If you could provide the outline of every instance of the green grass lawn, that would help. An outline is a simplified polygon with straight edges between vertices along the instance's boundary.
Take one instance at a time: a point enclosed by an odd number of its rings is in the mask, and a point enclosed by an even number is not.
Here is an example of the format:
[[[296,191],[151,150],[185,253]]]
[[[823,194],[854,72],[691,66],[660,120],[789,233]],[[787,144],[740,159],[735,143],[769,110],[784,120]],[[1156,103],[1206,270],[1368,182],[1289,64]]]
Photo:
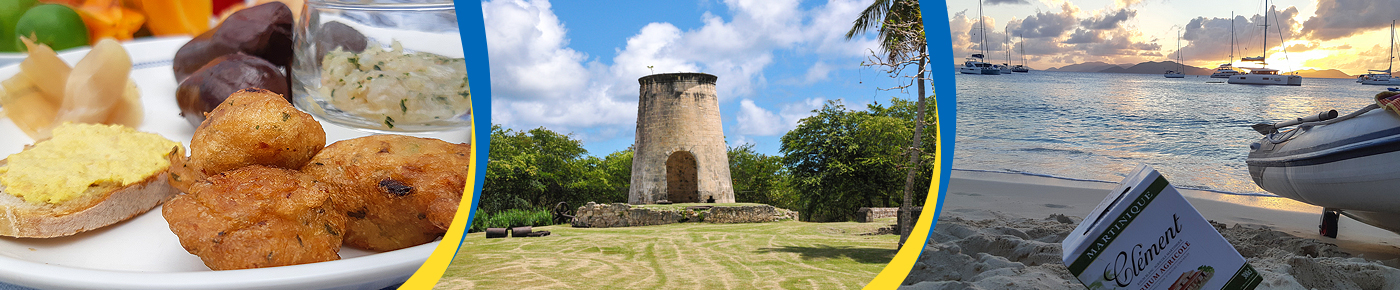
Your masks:
[[[872,223],[812,223],[792,221],[742,224],[683,223],[655,226],[615,228],[575,228],[565,225],[534,228],[553,232],[549,237],[485,239],[483,233],[467,234],[461,248],[435,289],[845,289],[859,288],[875,277],[895,254],[898,235],[860,235],[894,223],[894,218]]]

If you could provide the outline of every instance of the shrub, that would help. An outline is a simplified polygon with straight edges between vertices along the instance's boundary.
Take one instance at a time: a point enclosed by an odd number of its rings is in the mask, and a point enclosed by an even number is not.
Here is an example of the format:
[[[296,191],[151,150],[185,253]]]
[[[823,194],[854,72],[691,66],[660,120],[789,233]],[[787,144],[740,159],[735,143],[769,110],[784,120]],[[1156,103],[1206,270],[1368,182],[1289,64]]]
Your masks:
[[[509,209],[494,214],[486,213],[482,211],[477,211],[473,220],[470,232],[476,232],[483,231],[487,228],[506,228],[524,226],[547,226],[552,225],[552,214],[547,210],[543,209],[531,210]]]

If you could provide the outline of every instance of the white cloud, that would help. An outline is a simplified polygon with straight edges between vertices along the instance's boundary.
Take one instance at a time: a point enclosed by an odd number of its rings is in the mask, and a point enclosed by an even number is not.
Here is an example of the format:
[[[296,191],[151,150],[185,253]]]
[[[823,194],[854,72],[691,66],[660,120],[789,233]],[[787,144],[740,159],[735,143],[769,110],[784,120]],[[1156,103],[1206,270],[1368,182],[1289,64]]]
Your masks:
[[[755,139],[748,137],[744,135],[739,135],[734,137],[732,141],[727,142],[727,146],[730,148],[734,148],[748,144],[757,144],[757,141]]]
[[[834,0],[809,10],[803,10],[796,0],[724,0],[730,20],[708,12],[701,15],[702,27],[683,29],[664,22],[650,23],[628,38],[624,47],[617,48],[609,64],[599,60],[589,62],[589,56],[568,47],[569,32],[545,0],[497,0],[482,3],[492,68],[493,122],[514,128],[547,127],[556,131],[576,132],[582,129],[631,130],[635,123],[638,87],[637,78],[656,72],[703,72],[719,76],[716,90],[721,103],[742,98],[739,131],[749,135],[771,136],[793,128],[804,112],[789,112],[790,103],[776,114],[755,105],[749,98],[769,84],[764,70],[775,62],[775,52],[817,55],[825,61],[845,59],[857,64],[877,44],[872,37],[864,36],[848,41],[843,37],[853,18],[868,5],[869,0]],[[800,77],[809,83],[824,80],[841,67],[817,61]]]
[[[496,93],[514,96],[521,99],[539,99],[556,98],[567,92],[583,89],[588,79],[568,76],[586,76],[584,67],[579,63],[587,56],[567,47],[568,41],[565,37],[566,32],[556,16],[549,10],[550,4],[546,1],[500,1],[483,3],[484,21],[489,42],[488,53],[493,63],[499,62],[506,65],[491,65],[492,87]]]
[[[818,110],[826,103],[826,99],[822,98],[808,98],[801,102],[784,104],[780,113],[787,126],[786,131],[795,128],[801,119],[815,115],[814,110]]]
[[[878,54],[879,43],[874,38],[863,37],[847,40],[844,35],[851,29],[852,22],[872,1],[865,0],[832,0],[814,11],[806,33],[808,38],[816,40],[815,52],[840,56],[863,57],[871,53],[874,48]]]
[[[737,131],[741,134],[765,136],[770,136],[787,131],[781,118],[775,114],[765,109],[758,106],[751,100],[747,99],[740,100],[740,112],[736,119],[738,126]]]
[[[832,66],[822,61],[819,61],[811,66],[807,71],[804,78],[804,83],[810,84],[829,79],[830,74],[833,70]]]
[[[744,99],[740,101],[740,112],[736,119],[738,127],[737,132],[745,135],[768,136],[774,136],[782,134],[795,128],[802,119],[814,115],[813,111],[821,108],[827,101],[823,98],[810,98],[799,102],[782,104],[780,113],[774,113],[755,104],[752,100]]]

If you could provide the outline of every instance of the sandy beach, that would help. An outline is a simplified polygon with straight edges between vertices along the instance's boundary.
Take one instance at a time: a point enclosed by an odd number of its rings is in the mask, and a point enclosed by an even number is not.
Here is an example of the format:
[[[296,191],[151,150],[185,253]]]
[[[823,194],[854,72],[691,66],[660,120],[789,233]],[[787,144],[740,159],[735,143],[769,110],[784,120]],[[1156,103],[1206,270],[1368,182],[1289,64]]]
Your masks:
[[[1081,181],[1003,173],[954,170],[940,218],[922,256],[901,289],[1085,289],[1060,262],[1060,242],[1108,193],[1116,183]],[[1317,235],[1317,227],[1322,208],[1283,198],[1230,195],[1182,188],[1182,193],[1205,218],[1216,223],[1217,228],[1265,277],[1259,289],[1400,289],[1400,246],[1400,235],[1344,218],[1341,222],[1338,240]]]

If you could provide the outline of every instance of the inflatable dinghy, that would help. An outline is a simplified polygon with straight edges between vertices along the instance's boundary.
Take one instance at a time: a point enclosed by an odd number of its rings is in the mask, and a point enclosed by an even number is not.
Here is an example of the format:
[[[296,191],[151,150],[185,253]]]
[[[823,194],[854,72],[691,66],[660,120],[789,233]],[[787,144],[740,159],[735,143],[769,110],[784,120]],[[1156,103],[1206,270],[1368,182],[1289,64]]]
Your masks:
[[[1344,215],[1365,223],[1400,234],[1400,114],[1385,109],[1379,105],[1371,105],[1350,114],[1338,117],[1336,111],[1325,112],[1317,115],[1272,125],[1266,124],[1255,125],[1255,129],[1265,136],[1250,145],[1251,152],[1246,160],[1253,181],[1267,192],[1324,208],[1320,234],[1335,238],[1338,215]],[[1394,93],[1385,92],[1377,98],[1400,97]],[[1296,125],[1296,129],[1279,129]]]

